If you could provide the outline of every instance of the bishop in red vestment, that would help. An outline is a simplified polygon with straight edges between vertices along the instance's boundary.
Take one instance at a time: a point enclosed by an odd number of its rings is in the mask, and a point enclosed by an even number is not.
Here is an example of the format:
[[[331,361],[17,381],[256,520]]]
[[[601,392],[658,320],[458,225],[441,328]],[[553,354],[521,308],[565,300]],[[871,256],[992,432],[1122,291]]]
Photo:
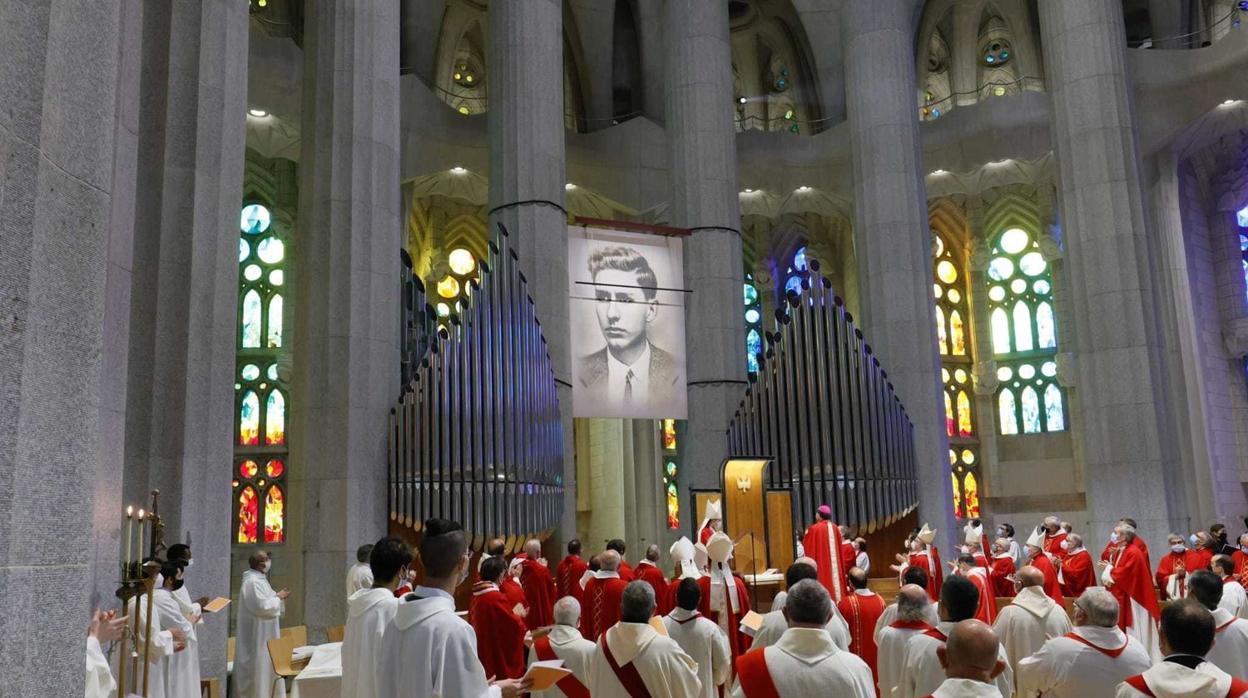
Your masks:
[[[722,500],[718,499],[708,501],[704,517],[698,528],[698,538],[697,542],[704,546],[709,540],[712,535],[722,529]]]
[[[921,567],[928,573],[928,580],[927,591],[930,599],[934,602],[939,601],[940,591],[944,581],[942,565],[937,547],[932,544],[937,530],[929,528],[925,522],[921,529],[912,542],[912,548],[907,561],[907,565]]]
[[[610,549],[599,556],[602,568],[588,579],[584,588],[583,597],[584,601],[580,621],[580,629],[584,638],[594,641],[609,628],[615,625],[620,620],[622,595],[627,583],[618,576],[619,555]]]
[[[1200,531],[1195,534],[1195,542],[1193,546],[1193,552],[1197,561],[1199,562],[1199,567],[1189,571],[1203,570],[1207,570],[1211,568],[1212,559],[1215,553],[1214,548],[1214,542],[1212,537],[1207,531]]]
[[[699,612],[717,625],[726,635],[733,660],[748,650],[751,639],[740,630],[740,622],[750,610],[748,590],[743,579],[732,573],[727,564],[734,547],[731,538],[725,533],[717,532],[710,540],[707,546],[711,567],[711,574],[697,579],[702,593],[699,605]]]
[[[1028,560],[1027,564],[1034,567],[1044,575],[1044,592],[1059,605],[1064,603],[1062,592],[1056,569],[1049,557],[1044,553],[1044,529],[1037,527],[1029,537],[1026,543],[1025,549]]]
[[[1248,532],[1238,538],[1240,549],[1236,551],[1230,556],[1235,565],[1235,574],[1242,580],[1248,570]]]
[[[526,558],[521,561],[519,583],[525,594],[528,613],[525,619],[527,627],[531,630],[554,624],[553,611],[556,590],[553,578],[547,566],[541,559],[541,542],[535,539],[526,542],[525,549]]]
[[[878,693],[878,648],[874,633],[875,625],[884,612],[886,605],[883,598],[868,589],[868,575],[859,568],[852,568],[847,575],[851,590],[837,605],[837,609],[848,625],[850,638],[849,651],[863,660],[871,668],[873,680],[876,684]]]
[[[1160,560],[1155,572],[1155,584],[1163,600],[1170,598],[1170,586],[1171,576],[1175,577],[1175,590],[1178,598],[1186,598],[1186,581],[1187,575],[1200,569],[1200,557],[1193,551],[1188,549],[1180,536],[1175,535],[1169,539],[1170,549]]]
[[[1160,608],[1147,559],[1139,547],[1130,544],[1135,537],[1134,528],[1121,523],[1118,553],[1111,557],[1110,565],[1102,575],[1102,580],[1120,604],[1119,627],[1139,640],[1156,660],[1158,652],[1157,643],[1157,629],[1160,617]]]
[[[817,510],[818,520],[809,527],[803,536],[802,545],[805,555],[815,560],[819,582],[828,590],[834,604],[843,598],[847,588],[845,575],[848,570],[844,565],[844,556],[842,535],[838,526],[831,521],[832,511],[828,505],[821,505]],[[850,560],[854,559],[851,545],[850,550]]]
[[[579,539],[572,539],[567,546],[568,555],[557,565],[555,580],[557,598],[572,596],[581,602],[583,590],[580,584],[581,578],[588,569],[588,563],[581,557],[582,545]]]
[[[1062,581],[1061,586],[1064,596],[1079,597],[1088,587],[1096,586],[1096,575],[1092,557],[1087,549],[1083,546],[1081,536],[1072,533],[1068,535],[1067,540],[1068,545],[1066,558],[1061,564]]]
[[[1012,579],[1016,570],[1013,556],[1010,552],[1008,541],[999,538],[994,547],[994,553],[989,571],[989,578],[992,585],[994,596],[999,597],[1012,597],[1017,594]]]
[[[487,677],[496,677],[500,679],[518,679],[526,672],[524,638],[527,630],[524,620],[514,612],[514,605],[499,589],[497,581],[506,574],[506,564],[501,557],[491,557],[485,561],[480,570],[482,581],[475,584],[469,611],[469,622],[477,635],[477,652]]]
[[[647,549],[645,558],[640,561],[634,572],[635,579],[645,582],[651,586],[654,591],[656,600],[656,608],[655,615],[664,615],[671,610],[669,606],[670,600],[668,596],[668,582],[664,573],[658,568],[657,564],[660,558],[660,552],[657,545],[651,544]]]

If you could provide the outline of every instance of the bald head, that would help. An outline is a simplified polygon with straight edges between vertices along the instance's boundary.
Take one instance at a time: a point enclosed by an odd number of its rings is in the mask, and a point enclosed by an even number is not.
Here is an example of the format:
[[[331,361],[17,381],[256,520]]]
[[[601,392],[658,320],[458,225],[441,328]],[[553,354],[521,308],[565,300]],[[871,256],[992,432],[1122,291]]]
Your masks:
[[[495,538],[488,542],[485,547],[485,554],[491,556],[496,556],[503,555],[505,550],[505,541],[501,538]]]
[[[660,558],[660,549],[657,544],[652,544],[647,547],[645,558],[651,562],[658,562]]]
[[[958,622],[953,626],[946,644],[937,648],[938,657],[949,678],[967,679],[988,683],[1005,669],[1004,662],[999,659],[999,640],[991,627],[976,619],[968,619]]]
[[[539,540],[535,539],[529,539],[524,546],[524,552],[529,559],[538,560],[541,556],[541,544]]]
[[[1016,575],[1022,588],[1043,586],[1044,582],[1044,574],[1038,568],[1031,566],[1023,566]]]
[[[608,550],[598,555],[602,571],[618,572],[621,559],[619,553],[613,550]]]
[[[897,598],[897,619],[905,621],[918,621],[927,620],[929,616],[929,600],[926,590],[922,587],[912,584],[907,584],[900,588]]]

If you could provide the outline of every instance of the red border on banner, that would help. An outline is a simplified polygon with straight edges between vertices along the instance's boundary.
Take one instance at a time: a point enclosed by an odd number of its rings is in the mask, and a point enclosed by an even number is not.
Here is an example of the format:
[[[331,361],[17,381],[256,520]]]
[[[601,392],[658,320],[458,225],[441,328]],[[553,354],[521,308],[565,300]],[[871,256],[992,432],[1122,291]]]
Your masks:
[[[575,224],[598,227],[672,237],[685,237],[691,235],[691,229],[624,221],[576,216],[572,219]]]

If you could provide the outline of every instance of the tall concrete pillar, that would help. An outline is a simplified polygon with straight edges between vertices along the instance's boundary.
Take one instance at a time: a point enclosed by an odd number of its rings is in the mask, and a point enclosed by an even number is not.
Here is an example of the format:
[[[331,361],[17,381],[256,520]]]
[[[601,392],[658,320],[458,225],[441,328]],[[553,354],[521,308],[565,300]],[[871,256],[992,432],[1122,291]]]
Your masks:
[[[684,441],[683,470],[679,476],[682,508],[688,506],[690,487],[719,489],[719,467],[727,451],[726,429],[747,385],[744,349],[743,290],[744,276],[740,213],[737,187],[732,74],[727,3],[698,0],[669,0],[666,4],[666,126],[670,156],[673,225],[692,229],[684,244],[684,268],[686,289],[686,355],[688,359],[688,425]],[[681,526],[697,526],[695,512],[682,511]]]
[[[1165,465],[1172,446],[1163,405],[1166,393],[1161,372],[1161,343],[1153,274],[1155,262],[1148,240],[1129,82],[1126,75],[1122,5],[1114,0],[1048,0],[1040,5],[1042,37],[1046,49],[1047,83],[1053,99],[1052,131],[1059,168],[1060,199],[1074,320],[1079,392],[1086,431],[1084,441],[1085,480],[1093,532],[1100,536],[1121,516],[1133,516],[1140,522],[1142,535],[1154,542],[1181,523],[1181,482]]]
[[[187,578],[191,590],[229,589],[235,355],[238,287],[236,254],[245,144],[248,19],[246,8],[231,0],[148,3],[143,14],[143,50],[134,225],[129,364],[126,395],[126,501],[145,504],[152,489],[159,489],[168,545],[192,537],[197,565]],[[226,624],[206,623],[199,637],[206,676],[224,675]]]
[[[376,541],[387,531],[387,439],[389,410],[399,396],[399,275],[400,267],[399,94],[399,4],[369,0],[309,0],[305,6],[303,119],[299,200],[297,279],[291,448],[292,516],[302,516],[300,539],[287,543],[303,551],[303,585],[304,621],[315,634],[345,621],[344,572],[359,545]]]
[[[914,3],[908,0],[845,3],[844,56],[855,197],[855,246],[860,265],[860,324],[890,377],[914,425],[920,489],[920,518],[939,530],[943,541],[953,541],[954,527],[947,439],[933,313],[931,247],[914,92],[915,78],[913,62],[894,59],[912,51]]]
[[[7,625],[0,643],[0,680],[6,695],[83,694],[84,638],[97,544],[96,498],[100,456],[118,436],[100,416],[103,330],[113,172],[120,3],[26,3],[0,3],[0,88],[5,106],[0,112],[0,348],[0,522],[0,615]],[[97,523],[114,541],[120,524],[119,505]]]
[[[527,0],[523,2],[493,2],[489,10],[489,72],[490,98],[488,121],[490,144],[489,200],[490,237],[500,222],[507,228],[519,257],[548,344],[557,383],[564,439],[564,473],[565,503],[559,536],[564,540],[575,536],[576,521],[575,492],[576,482],[573,449],[567,241],[567,214],[563,207],[565,188],[562,13],[560,0]]]

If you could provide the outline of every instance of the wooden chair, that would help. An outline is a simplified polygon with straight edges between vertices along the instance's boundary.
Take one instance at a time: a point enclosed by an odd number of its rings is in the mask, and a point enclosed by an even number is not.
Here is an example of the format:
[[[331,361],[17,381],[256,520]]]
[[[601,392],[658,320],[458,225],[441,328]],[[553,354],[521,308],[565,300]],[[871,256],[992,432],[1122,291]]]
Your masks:
[[[218,680],[214,679],[201,679],[201,698],[222,698],[220,687]]]
[[[285,638],[291,638],[294,642],[292,648],[305,646],[308,645],[308,641],[307,626],[302,625],[289,627],[281,629],[281,636]]]
[[[341,625],[339,626],[330,627],[326,629],[327,642],[343,642],[345,635],[345,625]]]
[[[235,660],[236,641],[236,637],[230,636],[227,640],[227,662],[231,663]]]
[[[267,640],[267,646],[273,668],[276,675],[273,686],[274,689],[279,681],[286,681],[297,676],[307,664],[308,660],[303,660],[297,663],[293,662],[293,650],[299,645],[295,644],[293,635]]]

